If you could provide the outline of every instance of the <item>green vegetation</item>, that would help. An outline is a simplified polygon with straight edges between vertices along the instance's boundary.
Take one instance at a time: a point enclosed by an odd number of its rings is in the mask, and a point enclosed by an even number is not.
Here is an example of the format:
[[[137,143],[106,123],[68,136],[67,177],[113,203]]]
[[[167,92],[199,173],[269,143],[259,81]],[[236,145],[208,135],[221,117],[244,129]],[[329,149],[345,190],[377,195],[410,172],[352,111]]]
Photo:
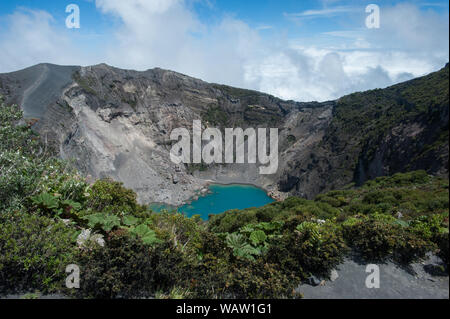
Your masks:
[[[205,171],[208,169],[208,165],[206,164],[202,161],[201,163],[195,163],[185,164],[186,166],[187,172],[192,175],[194,172],[199,171]]]
[[[35,214],[30,214],[23,212],[9,213],[3,212],[1,217],[0,230],[0,276],[1,289],[5,291],[22,291],[30,288],[44,292],[57,290],[61,288],[65,277],[64,271],[66,266],[71,263],[72,257],[75,253],[75,246],[73,242],[74,229],[67,228],[62,221]]]
[[[187,218],[179,214],[166,212],[154,213],[136,202],[136,193],[111,180],[99,180],[91,185],[66,163],[52,157],[39,142],[28,125],[21,122],[22,115],[18,107],[1,104],[0,112],[0,293],[23,292],[61,292],[71,296],[85,298],[124,298],[147,297],[172,298],[298,298],[293,289],[312,274],[326,277],[351,249],[357,251],[367,260],[393,259],[404,264],[420,259],[429,251],[436,252],[448,264],[448,217],[449,205],[448,180],[433,177],[421,171],[375,179],[358,188],[349,188],[320,195],[314,200],[292,198],[263,207],[231,212],[213,216],[207,224],[197,217]],[[65,288],[65,266],[76,263],[81,269],[81,289],[69,290]]]
[[[295,136],[293,135],[288,135],[287,138],[287,142],[290,144],[294,144],[296,141],[297,140]]]
[[[78,71],[74,73],[73,78],[76,83],[88,93],[92,94],[93,95],[97,95],[97,93],[93,88],[93,87],[95,84],[95,79],[93,78],[88,78],[86,79],[81,76],[80,71],[79,73]]]
[[[361,132],[362,140],[367,141],[377,139],[395,125],[401,122],[405,122],[427,114],[431,116],[427,120],[432,121],[441,114],[440,107],[444,106],[448,107],[449,89],[449,69],[447,65],[445,68],[438,72],[384,89],[380,89],[364,92],[355,93],[344,97],[339,100],[334,120],[335,128],[338,128],[345,133],[353,135],[356,132]]]
[[[210,124],[210,125],[222,127],[226,126],[228,122],[228,114],[219,107],[212,107],[202,114],[202,120]]]
[[[449,202],[448,181],[427,175],[423,170],[404,174],[396,174],[390,177],[383,177],[367,182],[363,187],[330,192],[319,196],[314,200],[307,200],[293,197],[281,202],[273,203],[261,208],[254,208],[241,211],[230,211],[220,215],[212,216],[209,222],[209,229],[216,233],[241,233],[251,226],[277,223],[278,228],[269,242],[268,260],[280,262],[284,272],[296,270],[296,275],[303,279],[311,273],[327,274],[341,259],[348,249],[352,249],[360,253],[362,257],[368,261],[380,261],[392,259],[401,263],[408,263],[419,260],[429,251],[436,251],[448,265],[448,222]],[[246,249],[251,259],[255,254],[253,250]]]
[[[439,71],[426,76],[385,88],[350,94],[339,99],[334,110],[333,119],[323,140],[322,148],[340,154],[346,154],[346,171],[340,175],[330,174],[331,181],[340,177],[355,175],[355,181],[366,180],[361,174],[361,169],[368,175],[369,179],[373,177],[367,168],[375,159],[375,154],[379,151],[390,168],[390,174],[420,169],[426,169],[430,172],[435,173],[436,165],[441,167],[445,165],[445,161],[440,158],[442,154],[448,153],[448,134],[449,130],[448,121],[449,95],[449,64]],[[379,150],[383,145],[386,150]],[[397,154],[403,154],[399,158]]]

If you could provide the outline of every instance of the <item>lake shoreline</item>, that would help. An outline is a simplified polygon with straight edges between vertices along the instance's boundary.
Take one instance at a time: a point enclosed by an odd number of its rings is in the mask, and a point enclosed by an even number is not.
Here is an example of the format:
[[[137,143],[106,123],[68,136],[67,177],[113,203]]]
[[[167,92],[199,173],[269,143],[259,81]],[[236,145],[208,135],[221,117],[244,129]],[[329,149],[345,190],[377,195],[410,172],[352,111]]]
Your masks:
[[[234,185],[243,185],[252,186],[262,190],[266,193],[269,197],[278,202],[285,200],[288,197],[286,193],[283,193],[276,190],[270,190],[263,187],[262,186],[255,183],[247,182],[225,182],[210,180],[205,180],[206,184],[205,184],[208,189],[210,185],[223,185],[227,186]]]
[[[183,205],[175,206],[162,203],[151,203],[149,206],[153,211],[158,212],[166,210],[179,212],[189,217],[196,215],[201,215],[203,220],[208,220],[210,215],[220,214],[227,211],[235,209],[241,210],[249,208],[261,207],[277,201],[270,196],[268,191],[256,185],[249,183],[238,183],[234,182],[226,183],[210,180],[206,180],[203,188],[196,190],[194,195],[187,201]]]
[[[235,180],[233,181],[224,181],[208,179],[204,179],[203,182],[203,187],[202,187],[193,191],[193,195],[188,199],[184,201],[178,205],[173,205],[168,203],[160,202],[154,202],[147,204],[151,209],[158,212],[165,209],[169,211],[175,211],[179,212],[180,208],[190,205],[195,202],[209,195],[213,194],[211,187],[216,185],[219,186],[246,186],[255,188],[264,192],[267,197],[271,199],[275,202],[279,202],[284,200],[288,197],[286,193],[282,193],[276,190],[271,190],[255,183],[250,182],[246,181],[243,182]]]

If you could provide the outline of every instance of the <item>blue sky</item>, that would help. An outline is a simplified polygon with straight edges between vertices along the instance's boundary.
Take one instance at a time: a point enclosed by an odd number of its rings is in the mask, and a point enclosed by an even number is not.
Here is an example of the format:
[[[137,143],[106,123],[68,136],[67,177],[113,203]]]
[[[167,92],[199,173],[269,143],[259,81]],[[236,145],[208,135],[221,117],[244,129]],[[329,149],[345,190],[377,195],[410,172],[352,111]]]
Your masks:
[[[434,71],[442,67],[449,60],[448,1],[436,0],[399,1],[389,0],[266,0],[72,0],[66,1],[45,0],[1,1],[0,3],[0,72],[9,72],[43,62],[62,64],[91,65],[104,62],[118,67],[142,70],[155,67],[171,69],[209,81],[264,91],[286,99],[307,100],[328,100],[355,91],[386,86]],[[64,8],[72,2],[80,7],[81,29],[66,29],[65,22],[67,15]],[[368,29],[365,24],[367,4],[376,3],[380,8],[380,29]]]

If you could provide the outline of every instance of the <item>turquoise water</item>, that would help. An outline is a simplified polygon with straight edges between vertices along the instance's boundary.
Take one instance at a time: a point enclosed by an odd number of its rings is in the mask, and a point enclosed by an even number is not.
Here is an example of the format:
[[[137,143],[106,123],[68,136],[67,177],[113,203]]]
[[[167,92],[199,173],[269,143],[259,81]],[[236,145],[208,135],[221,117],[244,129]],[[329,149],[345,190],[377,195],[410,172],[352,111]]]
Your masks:
[[[202,219],[207,220],[210,214],[219,214],[232,209],[243,209],[253,207],[260,207],[273,202],[274,200],[268,196],[264,190],[253,186],[237,184],[229,185],[220,185],[214,184],[209,186],[210,193],[189,204],[179,207],[178,207],[177,211],[182,213],[189,217],[196,215],[200,215]],[[160,211],[171,207],[155,204],[150,207],[155,211]]]

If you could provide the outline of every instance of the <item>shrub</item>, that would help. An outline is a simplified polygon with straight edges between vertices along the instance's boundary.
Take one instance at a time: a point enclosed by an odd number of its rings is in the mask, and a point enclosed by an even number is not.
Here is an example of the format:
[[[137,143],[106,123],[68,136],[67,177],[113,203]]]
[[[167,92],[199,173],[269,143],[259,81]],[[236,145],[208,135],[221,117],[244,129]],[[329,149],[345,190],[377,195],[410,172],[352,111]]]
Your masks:
[[[296,231],[286,230],[282,237],[275,239],[269,249],[268,260],[272,262],[277,262],[285,272],[294,274],[302,279],[306,279],[310,274],[314,274],[328,276],[331,270],[341,262],[346,251],[346,248],[341,234],[332,221],[321,225],[310,222],[304,222],[298,226]]]
[[[232,210],[222,214],[211,216],[208,223],[209,228],[212,232],[219,233],[232,233],[238,231],[242,227],[247,224],[252,223],[256,223],[259,221],[255,215],[255,210],[246,210],[244,211]]]
[[[159,291],[169,291],[181,277],[176,273],[177,265],[182,261],[181,256],[172,250],[167,245],[163,246],[153,247],[144,244],[141,240],[129,236],[124,233],[118,232],[110,234],[105,247],[89,251],[83,250],[79,252],[78,256],[81,272],[80,289],[76,291],[77,297],[106,299],[113,298],[125,298],[152,297]]]
[[[293,275],[287,275],[280,271],[276,264],[260,263],[250,265],[245,263],[241,263],[235,266],[231,276],[230,280],[226,282],[227,290],[232,297],[240,299],[245,298],[259,299],[264,298],[291,298],[295,296],[293,292],[299,280]]]
[[[444,232],[436,235],[434,240],[437,244],[439,250],[437,254],[443,261],[447,268],[448,270],[449,266],[449,234],[448,232]]]
[[[269,264],[261,260],[250,263],[242,259],[236,261],[236,263],[232,263],[228,260],[223,258],[218,258],[208,254],[199,265],[188,268],[190,276],[186,283],[186,288],[192,293],[191,297],[196,298],[236,298],[240,299],[255,298],[259,299],[264,298],[288,298],[293,296],[293,290],[298,283],[298,278],[281,271],[276,264]]]
[[[407,227],[403,226],[396,219],[389,215],[376,214],[371,216],[350,219],[342,224],[343,234],[348,245],[359,251],[366,260],[371,261],[383,261],[391,256],[396,260],[403,263],[409,263],[424,257],[426,252],[432,248],[430,242],[420,237]]]
[[[393,259],[403,264],[407,264],[424,258],[427,252],[433,250],[434,246],[431,242],[425,240],[407,231],[404,231],[397,235],[397,239],[393,253]]]
[[[146,210],[139,206],[136,200],[136,193],[123,187],[123,183],[114,181],[110,179],[103,179],[95,182],[89,190],[89,197],[87,201],[86,206],[94,211],[108,213],[117,215],[123,213],[132,214],[137,212],[141,213]]]
[[[2,96],[0,96],[0,152],[9,151],[20,152],[27,156],[34,154],[37,150],[38,142],[35,134],[30,130],[30,126],[22,120],[23,113],[17,105],[4,105]]]
[[[202,246],[202,238],[205,228],[202,221],[197,217],[188,218],[178,213],[169,213],[164,213],[152,214],[147,221],[150,226],[155,232],[158,238],[166,242],[171,242],[175,250],[176,249],[185,252],[190,252],[194,255],[196,255]]]
[[[66,275],[65,267],[74,261],[73,256],[75,252],[74,236],[74,230],[63,224],[46,217],[17,212],[4,217],[5,221],[0,224],[0,289],[4,292],[20,292],[28,289],[39,290],[43,292],[53,292],[62,289]]]

